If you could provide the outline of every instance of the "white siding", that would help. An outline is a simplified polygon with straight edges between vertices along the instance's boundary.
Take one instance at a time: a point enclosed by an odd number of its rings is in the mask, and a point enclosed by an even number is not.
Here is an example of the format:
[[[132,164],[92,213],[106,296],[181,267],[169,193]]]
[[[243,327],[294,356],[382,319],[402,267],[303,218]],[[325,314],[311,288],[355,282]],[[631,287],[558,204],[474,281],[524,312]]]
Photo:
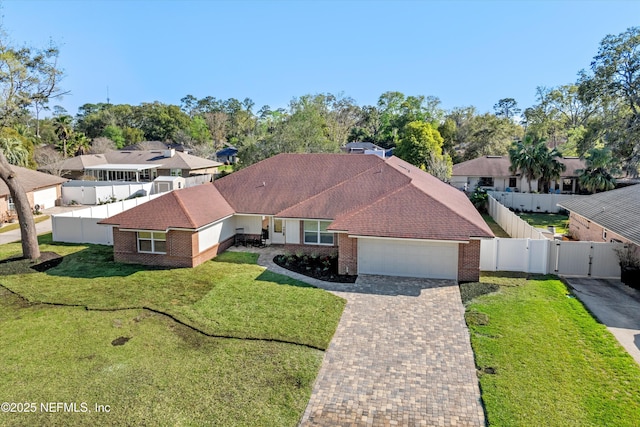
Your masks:
[[[226,240],[234,235],[236,226],[234,217],[231,217],[211,225],[203,229],[198,232],[199,252],[202,252],[207,249]]]
[[[57,194],[56,187],[51,187],[44,189],[38,190],[33,192],[34,198],[34,206],[39,205],[41,209],[51,208],[55,206],[55,202],[57,198]]]
[[[375,274],[396,276],[417,277],[440,279],[457,279],[458,259],[458,243],[419,241],[414,241],[399,239],[376,239],[358,238],[358,274]]]
[[[285,242],[291,244],[300,244],[300,220],[285,220]]]
[[[244,234],[253,234],[260,235],[262,232],[262,216],[249,216],[235,215],[235,228],[244,228]]]

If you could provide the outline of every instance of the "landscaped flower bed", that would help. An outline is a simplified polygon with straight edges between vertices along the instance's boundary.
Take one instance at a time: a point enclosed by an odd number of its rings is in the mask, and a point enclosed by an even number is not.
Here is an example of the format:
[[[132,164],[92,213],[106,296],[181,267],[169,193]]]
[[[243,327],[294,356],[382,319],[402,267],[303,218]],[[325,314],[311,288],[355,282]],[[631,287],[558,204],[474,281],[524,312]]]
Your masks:
[[[298,254],[288,254],[278,255],[274,258],[274,262],[278,265],[289,270],[314,278],[325,281],[347,283],[354,283],[357,277],[354,275],[342,275],[338,274],[338,260],[337,255],[327,255],[307,254],[300,253]]]

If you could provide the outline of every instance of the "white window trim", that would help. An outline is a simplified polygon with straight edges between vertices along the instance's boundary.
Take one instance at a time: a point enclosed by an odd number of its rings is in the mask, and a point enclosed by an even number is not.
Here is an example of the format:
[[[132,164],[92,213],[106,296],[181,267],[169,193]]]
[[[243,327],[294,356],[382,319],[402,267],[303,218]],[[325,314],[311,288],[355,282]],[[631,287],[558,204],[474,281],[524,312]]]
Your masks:
[[[166,249],[164,252],[155,250],[155,241],[161,241],[165,242],[166,247],[166,232],[141,231],[143,232],[151,234],[150,238],[140,238],[140,231],[136,232],[137,243],[137,247],[138,253],[164,254],[166,254]],[[141,250],[140,245],[140,240],[145,241],[151,241],[151,251],[147,251]],[[164,239],[158,238],[155,237],[155,234],[160,234],[164,235]]]
[[[332,221],[320,220],[303,220],[303,234],[302,238],[304,245],[327,246],[334,246],[335,242],[335,233],[328,231],[321,232],[320,229],[321,229],[320,224],[322,222],[326,222],[328,226]],[[313,231],[305,229],[305,223],[309,223],[311,222],[316,222],[316,230],[313,230],[316,232],[317,242],[306,242],[306,233],[312,233]],[[321,243],[321,234],[330,234],[332,237],[332,243]]]

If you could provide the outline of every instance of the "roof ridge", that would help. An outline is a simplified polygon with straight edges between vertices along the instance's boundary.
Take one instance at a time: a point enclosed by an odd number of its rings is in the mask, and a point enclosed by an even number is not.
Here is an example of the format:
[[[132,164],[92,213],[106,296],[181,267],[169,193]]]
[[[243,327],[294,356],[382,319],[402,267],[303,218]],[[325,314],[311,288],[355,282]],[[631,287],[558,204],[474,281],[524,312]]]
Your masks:
[[[329,191],[334,189],[342,185],[345,185],[348,181],[359,177],[373,169],[381,165],[385,165],[384,161],[380,164],[374,165],[350,177],[346,180],[341,181],[306,199],[300,201],[283,209],[279,212],[274,215],[276,216],[283,211],[295,208],[297,206],[301,205],[317,198]],[[304,153],[281,153],[284,154],[306,154]]]
[[[176,200],[180,206],[186,217],[192,227],[197,228],[196,223],[191,216],[189,211],[183,202],[181,197],[178,196],[177,191],[178,190],[175,190],[171,192]]]

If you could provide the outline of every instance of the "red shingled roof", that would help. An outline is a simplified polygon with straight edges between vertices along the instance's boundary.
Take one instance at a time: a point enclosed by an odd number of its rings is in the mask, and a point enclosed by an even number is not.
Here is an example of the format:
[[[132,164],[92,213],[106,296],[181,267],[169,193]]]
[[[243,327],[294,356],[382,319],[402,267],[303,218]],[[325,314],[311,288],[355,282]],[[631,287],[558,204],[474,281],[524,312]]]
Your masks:
[[[464,193],[430,175],[410,164],[396,157],[392,157],[385,162],[391,170],[410,179],[410,182],[397,189],[358,211],[349,213],[336,219],[329,228],[333,230],[342,230],[354,235],[442,240],[467,240],[471,237],[494,237],[493,233]]]
[[[98,224],[112,224],[124,229],[133,229],[165,231],[170,228],[178,228],[195,229],[211,223],[233,214],[234,210],[225,200],[213,184],[203,184],[188,188],[174,191],[131,209],[103,220]]]
[[[383,162],[379,157],[370,155],[326,154],[279,154],[217,180],[215,184],[230,205],[239,213],[273,215],[294,205],[302,202],[332,187],[344,183]]]
[[[206,184],[174,192],[100,222],[131,229],[165,230],[169,228],[197,228],[235,213],[246,214],[271,215],[283,218],[333,219],[330,229],[355,235],[442,240],[467,240],[471,237],[493,237],[493,233],[464,194],[421,170],[395,157],[386,160],[374,155],[322,154],[280,154],[222,178],[213,185]]]

